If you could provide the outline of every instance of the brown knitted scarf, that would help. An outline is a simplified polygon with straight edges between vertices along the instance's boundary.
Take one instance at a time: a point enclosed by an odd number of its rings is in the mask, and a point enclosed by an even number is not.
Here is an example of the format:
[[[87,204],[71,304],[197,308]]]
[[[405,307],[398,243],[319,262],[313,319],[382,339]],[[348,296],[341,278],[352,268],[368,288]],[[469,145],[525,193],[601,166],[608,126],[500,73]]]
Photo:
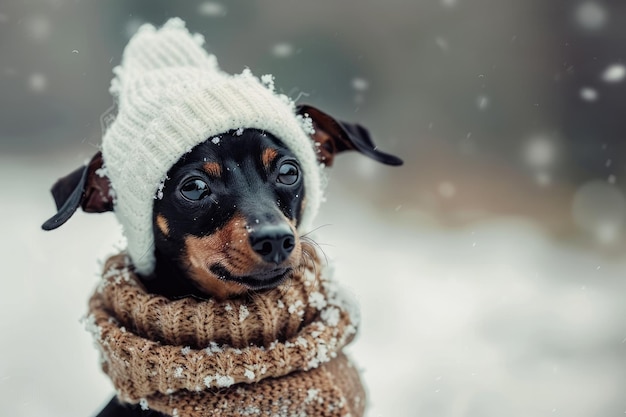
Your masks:
[[[217,416],[341,416],[362,417],[365,405],[365,394],[357,371],[342,352],[342,348],[351,341],[355,334],[358,312],[327,276],[321,273],[321,265],[312,262],[297,269],[287,283],[273,290],[225,301],[185,299],[172,301],[164,297],[146,292],[125,256],[117,254],[106,263],[102,281],[90,301],[87,322],[102,355],[102,368],[111,379],[122,402],[140,404],[142,408],[156,410],[168,415],[184,417]]]

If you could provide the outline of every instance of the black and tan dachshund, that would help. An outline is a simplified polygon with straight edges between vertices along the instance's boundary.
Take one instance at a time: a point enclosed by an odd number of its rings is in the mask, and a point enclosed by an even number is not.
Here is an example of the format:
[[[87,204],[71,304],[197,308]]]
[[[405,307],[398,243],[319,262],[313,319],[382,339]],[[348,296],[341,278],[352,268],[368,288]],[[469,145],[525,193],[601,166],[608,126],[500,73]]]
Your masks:
[[[207,140],[185,155],[169,170],[165,184],[154,202],[153,219],[156,265],[154,275],[141,278],[147,290],[171,298],[191,296],[202,298],[214,297],[223,299],[247,292],[271,289],[289,279],[290,271],[299,265],[306,251],[302,236],[297,233],[299,214],[306,203],[306,193],[298,160],[275,136],[258,130],[246,129],[242,132],[224,132],[220,141]],[[102,165],[102,157],[98,152],[86,166],[59,180],[51,189],[59,212],[42,226],[46,231],[62,226],[80,206],[85,212],[102,212],[114,210],[108,179],[97,174]],[[299,106],[299,113],[310,115],[316,132],[310,136],[317,149],[318,162],[331,166],[336,154],[348,150],[356,150],[384,164],[399,165],[403,162],[397,157],[378,151],[366,130],[358,125],[341,122],[311,106]],[[161,414],[121,404],[114,399],[100,412],[99,417],[126,416],[156,416]]]

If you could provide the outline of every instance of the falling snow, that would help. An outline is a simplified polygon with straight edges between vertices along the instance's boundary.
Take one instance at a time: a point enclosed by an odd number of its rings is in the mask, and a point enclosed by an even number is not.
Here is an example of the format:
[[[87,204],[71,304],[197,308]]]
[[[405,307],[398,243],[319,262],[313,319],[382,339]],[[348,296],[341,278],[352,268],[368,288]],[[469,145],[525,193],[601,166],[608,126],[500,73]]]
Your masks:
[[[225,6],[220,3],[212,1],[206,1],[199,4],[197,10],[200,15],[207,17],[224,17],[227,13]]]
[[[352,88],[357,91],[362,92],[363,92],[369,89],[369,83],[366,79],[357,77],[352,80]]]
[[[294,54],[295,49],[292,44],[284,42],[280,43],[278,43],[273,46],[271,51],[274,56],[280,58],[285,58],[290,56]]]
[[[623,192],[612,184],[610,178],[608,182],[602,181],[591,181],[584,184],[576,191],[572,205],[573,218],[580,229],[588,233],[599,242],[605,244],[611,244],[618,238],[620,231],[626,222],[626,198]]]
[[[43,43],[49,39],[52,32],[52,25],[48,17],[39,15],[37,16],[31,16],[26,18],[23,23],[25,27],[27,35],[32,39],[37,42]]]
[[[575,17],[578,24],[584,29],[594,31],[603,28],[606,24],[608,16],[607,12],[604,6],[594,1],[587,1],[579,4],[575,11]]]
[[[489,105],[489,101],[490,101],[488,97],[483,95],[481,95],[477,97],[476,102],[477,107],[481,110],[486,110]]]
[[[457,192],[456,186],[452,183],[448,181],[443,181],[438,184],[437,189],[439,195],[447,199],[449,199],[455,196]]]
[[[623,257],[607,257],[550,239],[538,227],[504,219],[487,220],[472,227],[477,233],[469,238],[464,230],[411,227],[395,219],[417,209],[408,200],[390,201],[389,212],[375,212],[365,203],[343,192],[325,208],[334,226],[325,229],[324,239],[341,255],[337,277],[357,291],[367,316],[357,343],[351,346],[370,392],[370,416],[388,416],[400,410],[415,414],[466,415],[504,414],[514,416],[537,414],[538,409],[560,415],[602,415],[623,391],[620,356],[626,340],[619,318],[624,316]],[[67,415],[55,411],[55,400],[76,392],[71,409],[94,411],[110,394],[110,383],[82,357],[95,353],[80,331],[75,336],[75,318],[83,312],[85,297],[93,287],[97,259],[109,254],[119,231],[109,216],[75,216],[59,235],[35,233],[31,219],[49,216],[50,200],[41,178],[58,178],[62,166],[43,168],[30,163],[24,180],[16,179],[17,166],[7,157],[2,160],[5,170],[4,189],[35,189],[17,203],[8,198],[3,207],[5,242],[9,276],[25,276],[29,279],[5,280],[6,289],[0,290],[1,322],[5,341],[20,340],[19,344],[4,343],[12,359],[0,365],[8,415]],[[608,159],[598,158],[593,162],[602,169],[593,181],[580,185],[568,203],[572,212],[559,213],[604,246],[623,242],[626,223],[626,199],[623,189],[623,160],[617,151]],[[0,12],[0,24],[18,27],[26,42],[55,51],[51,41],[59,36],[66,41],[58,52],[70,68],[84,61],[95,50],[64,35],[50,14],[19,15],[10,7]],[[584,0],[570,3],[560,16],[577,32],[587,31],[578,42],[605,40],[624,23],[617,16],[617,3]],[[530,176],[539,186],[559,185],[559,141],[547,133],[529,137],[514,136],[522,160],[530,169]],[[569,91],[586,111],[598,111],[611,100],[609,89],[626,78],[626,66],[616,61]],[[27,67],[13,60],[5,62],[2,74],[13,79],[25,92],[48,99],[63,84],[47,68]],[[425,49],[435,49],[436,57],[451,58],[472,40],[437,25],[437,33],[426,34]],[[512,117],[509,106],[492,83],[491,90],[474,91],[464,102],[471,109]],[[445,171],[435,174],[427,186],[443,199],[466,197],[469,190]],[[25,329],[40,329],[43,312],[56,334],[47,340],[45,354],[26,355],[19,349],[37,342]],[[586,55],[570,46],[553,51],[555,57],[578,57],[577,74],[594,63],[590,59],[621,59],[619,54],[601,56],[609,47]],[[206,23],[227,15],[228,2],[202,1],[189,7]],[[449,19],[470,9],[471,1],[441,0],[435,3]],[[276,58],[295,58],[299,45],[285,42],[261,45]],[[519,43],[505,52],[516,55],[523,39],[526,51],[542,35],[538,30],[545,22],[519,33]],[[322,311],[328,325],[338,320],[334,308],[312,293],[308,303]],[[361,77],[350,80],[355,103],[362,103],[371,83]],[[353,168],[359,180],[379,178],[380,170],[371,170],[371,161],[356,162]],[[120,35],[130,35],[143,21],[129,16],[118,23]],[[231,376],[216,374],[206,377],[204,383],[226,387],[233,383]],[[429,114],[433,121],[428,127],[432,136],[445,137],[445,122]],[[227,308],[230,318],[245,320],[250,311]],[[98,337],[102,331],[91,315],[83,323]],[[518,78],[500,66],[493,74],[503,80]],[[254,368],[243,373],[250,381],[267,370]],[[477,144],[484,133],[471,122],[459,129],[475,129]],[[223,350],[214,342],[202,352],[210,355]],[[534,121],[540,130],[549,115],[546,110]],[[307,402],[321,398],[317,389],[307,391]],[[45,6],[70,5],[66,0],[47,0]],[[72,254],[71,266],[57,261],[67,252]],[[323,346],[312,362],[317,365],[326,356]],[[565,29],[572,44],[582,34]],[[168,370],[176,377],[183,377],[183,366]],[[156,198],[163,198],[164,179],[159,185]],[[289,305],[289,312],[301,314],[301,306]],[[515,10],[515,16],[524,17],[526,5]],[[66,383],[56,383],[61,372],[68,375]],[[429,120],[416,120],[423,131]],[[148,410],[148,401],[143,397],[140,408]],[[295,344],[307,345],[307,340],[300,337]],[[460,64],[460,75],[469,71]],[[500,39],[508,43],[510,32]],[[261,410],[247,409],[251,416]],[[210,140],[218,146],[219,136]]]
[[[589,102],[593,102],[597,100],[598,98],[598,94],[597,90],[589,87],[585,87],[580,90],[580,97],[584,100]]]
[[[608,83],[618,83],[624,80],[626,76],[626,67],[621,64],[613,64],[606,69],[602,75],[603,80]]]
[[[539,135],[529,139],[525,145],[524,156],[528,164],[534,167],[543,168],[551,165],[554,163],[556,156],[556,148],[553,140],[547,136],[543,135]]]
[[[46,90],[47,86],[47,79],[43,74],[39,73],[35,73],[30,75],[28,82],[29,89],[34,92],[40,93]]]

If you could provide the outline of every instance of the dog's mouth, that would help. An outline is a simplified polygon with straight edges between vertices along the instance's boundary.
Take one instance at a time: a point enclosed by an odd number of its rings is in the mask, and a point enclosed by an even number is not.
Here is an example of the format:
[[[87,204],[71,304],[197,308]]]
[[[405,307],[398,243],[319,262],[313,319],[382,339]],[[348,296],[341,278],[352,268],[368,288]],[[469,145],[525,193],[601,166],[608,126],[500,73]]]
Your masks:
[[[259,290],[275,288],[282,283],[287,280],[293,268],[279,268],[253,275],[243,276],[237,276],[230,273],[226,268],[219,264],[215,264],[210,267],[210,271],[217,276],[220,280],[234,282],[244,286],[251,290]]]

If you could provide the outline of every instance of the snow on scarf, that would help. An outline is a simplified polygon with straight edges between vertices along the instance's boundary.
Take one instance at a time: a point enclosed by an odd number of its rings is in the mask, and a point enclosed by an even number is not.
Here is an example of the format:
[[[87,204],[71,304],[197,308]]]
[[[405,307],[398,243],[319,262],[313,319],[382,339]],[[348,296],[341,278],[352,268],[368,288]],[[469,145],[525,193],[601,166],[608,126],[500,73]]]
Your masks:
[[[365,405],[365,394],[357,371],[342,352],[342,348],[354,338],[359,313],[354,305],[323,272],[318,261],[308,261],[295,270],[291,279],[274,290],[223,301],[188,298],[173,301],[145,291],[126,256],[118,254],[107,261],[101,283],[90,300],[87,324],[101,353],[103,371],[111,378],[120,400],[170,415],[183,417],[218,416],[362,416]]]

